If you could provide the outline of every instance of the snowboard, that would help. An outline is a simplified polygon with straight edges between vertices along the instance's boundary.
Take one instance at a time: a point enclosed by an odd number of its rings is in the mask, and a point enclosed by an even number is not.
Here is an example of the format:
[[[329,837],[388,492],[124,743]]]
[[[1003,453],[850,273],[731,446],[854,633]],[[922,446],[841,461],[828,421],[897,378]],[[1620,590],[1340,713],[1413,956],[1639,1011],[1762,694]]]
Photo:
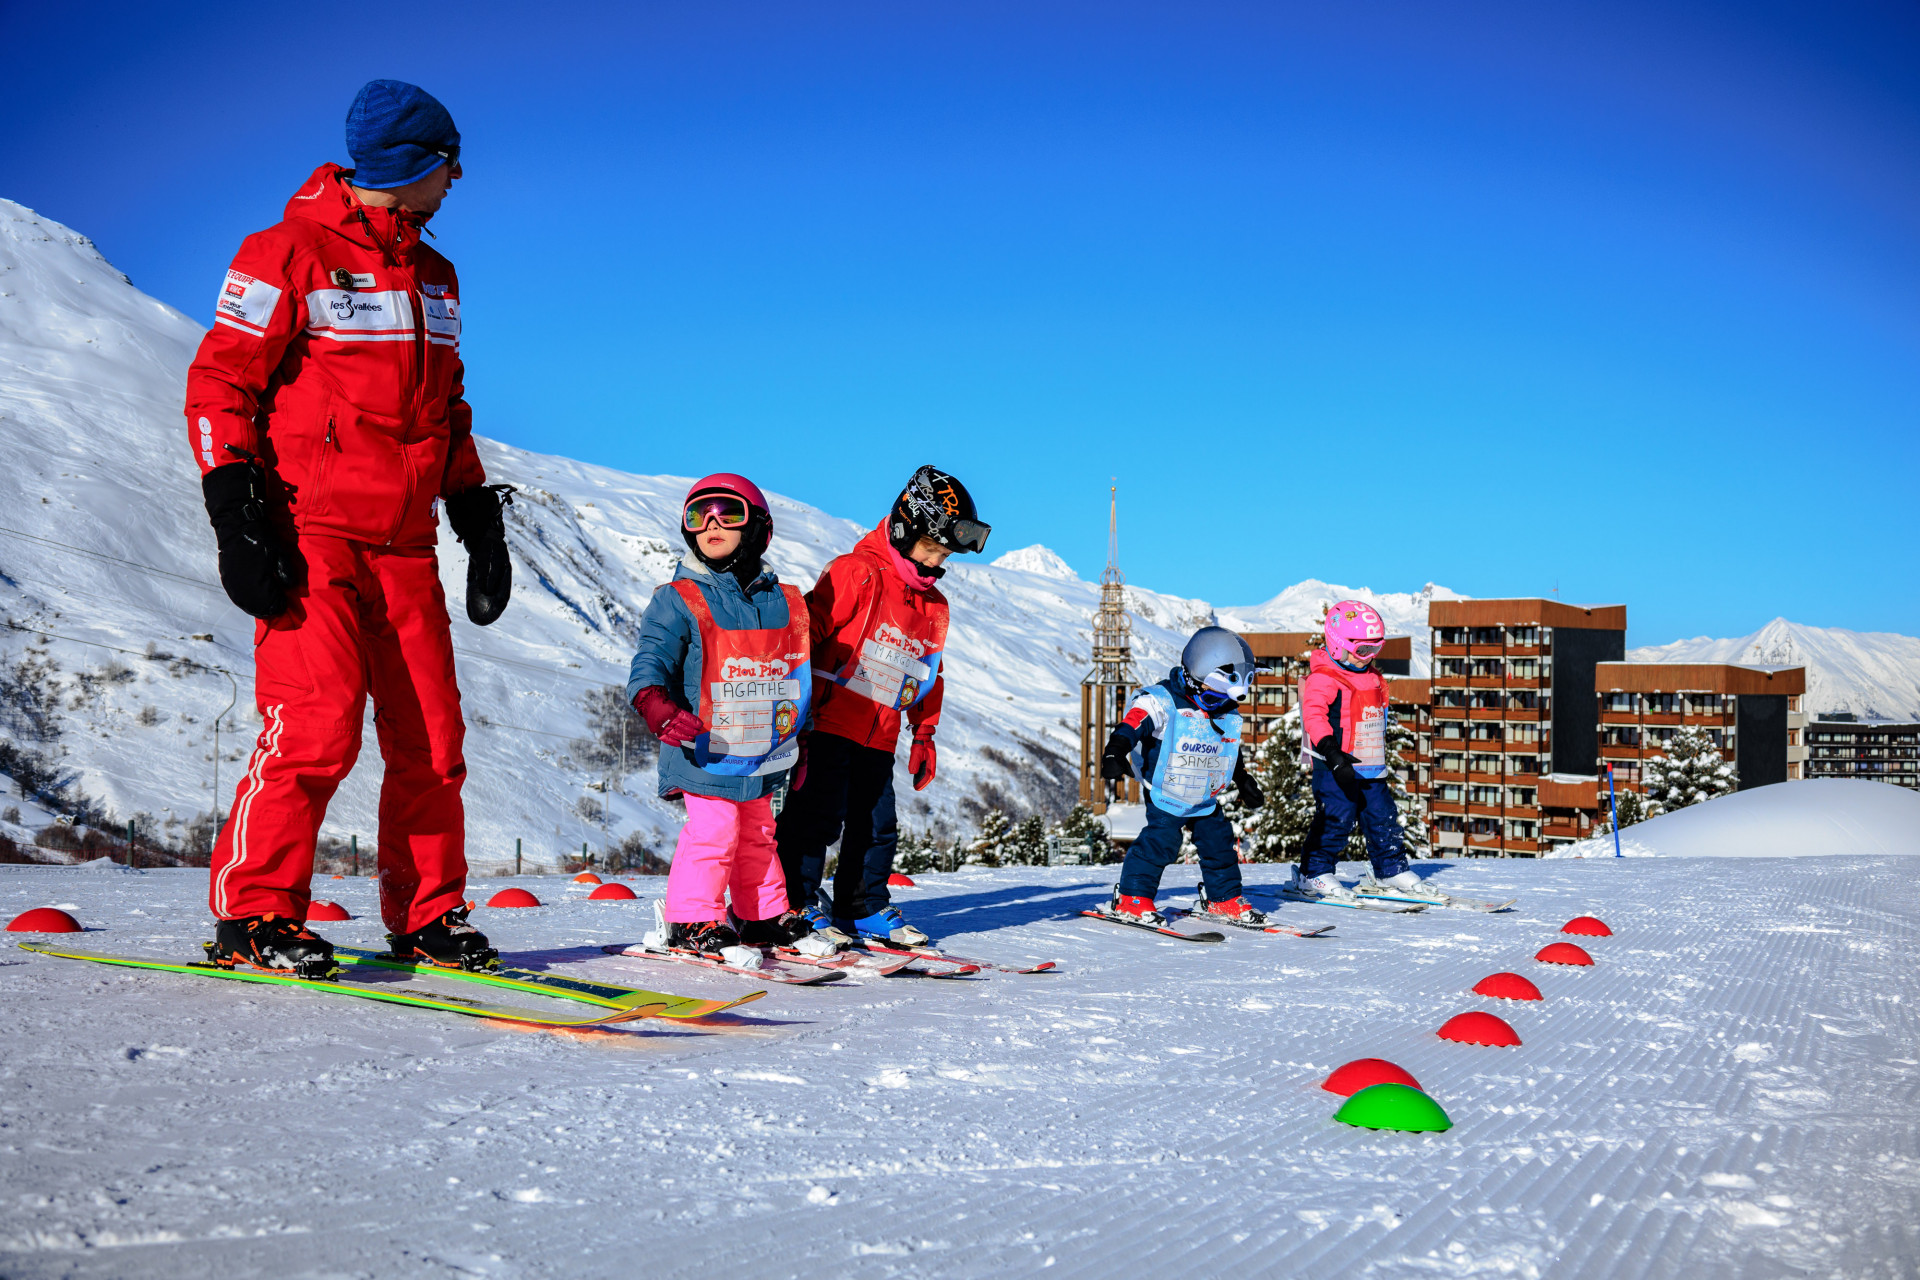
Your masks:
[[[225,967],[206,962],[180,962],[141,957],[117,956],[20,942],[21,949],[55,957],[192,976],[290,987],[489,1019],[560,1028],[592,1027],[658,1017],[664,1004],[652,1003],[619,1007],[590,1018],[570,1018],[531,1008],[491,1004],[458,996],[442,994],[423,987],[407,988],[389,984],[361,983],[344,978],[319,979]]]
[[[334,957],[342,963],[409,972],[417,972],[514,990],[563,997],[615,1009],[660,1004],[659,1017],[671,1019],[698,1019],[761,999],[767,993],[759,990],[733,1000],[699,999],[533,970],[507,967],[486,971],[469,971],[443,966],[400,960],[387,953],[337,946]]]

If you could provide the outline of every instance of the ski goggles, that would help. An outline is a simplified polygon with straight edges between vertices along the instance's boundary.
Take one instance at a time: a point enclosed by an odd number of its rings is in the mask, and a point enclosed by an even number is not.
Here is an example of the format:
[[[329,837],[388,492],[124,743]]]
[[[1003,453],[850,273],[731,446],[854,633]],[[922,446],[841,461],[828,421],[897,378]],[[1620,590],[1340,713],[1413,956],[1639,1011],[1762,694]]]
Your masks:
[[[1354,656],[1364,661],[1370,661],[1379,653],[1383,646],[1381,642],[1373,641],[1353,642],[1349,647]]]
[[[967,519],[959,519],[952,522],[947,541],[950,549],[983,553],[991,528],[989,524]]]
[[[735,494],[705,494],[688,501],[683,513],[684,528],[689,532],[697,533],[705,529],[710,521],[717,520],[721,527],[727,529],[743,529],[751,522],[752,510],[747,501]]]
[[[1256,663],[1239,663],[1228,667],[1222,667],[1208,673],[1202,681],[1202,689],[1236,702],[1244,700],[1249,693],[1254,677],[1260,669]]]

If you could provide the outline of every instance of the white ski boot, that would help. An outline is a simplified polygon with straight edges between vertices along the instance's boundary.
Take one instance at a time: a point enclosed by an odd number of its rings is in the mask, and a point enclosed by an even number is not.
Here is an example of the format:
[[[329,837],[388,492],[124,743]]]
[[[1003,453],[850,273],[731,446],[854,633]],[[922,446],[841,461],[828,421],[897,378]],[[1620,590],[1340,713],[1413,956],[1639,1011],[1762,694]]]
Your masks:
[[[1355,895],[1340,882],[1336,874],[1329,873],[1309,878],[1301,876],[1299,866],[1295,866],[1294,879],[1281,886],[1283,895],[1300,901],[1330,901],[1349,903],[1356,901]]]
[[[1354,890],[1359,896],[1375,896],[1422,902],[1437,905],[1444,905],[1447,899],[1445,894],[1427,885],[1421,877],[1408,870],[1382,880],[1376,879],[1370,870]]]

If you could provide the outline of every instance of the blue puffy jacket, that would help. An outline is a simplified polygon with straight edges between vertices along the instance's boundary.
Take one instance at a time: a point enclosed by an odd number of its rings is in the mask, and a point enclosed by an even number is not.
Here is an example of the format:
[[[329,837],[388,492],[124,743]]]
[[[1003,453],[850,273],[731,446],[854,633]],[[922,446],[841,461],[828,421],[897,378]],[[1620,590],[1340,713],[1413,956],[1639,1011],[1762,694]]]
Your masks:
[[[697,625],[680,593],[664,586],[657,588],[643,616],[638,649],[632,661],[626,694],[629,704],[644,687],[657,686],[667,689],[677,704],[698,716],[702,675],[702,649]],[[789,625],[788,603],[775,575],[765,571],[744,590],[732,574],[712,572],[689,552],[677,568],[673,580],[697,583],[717,624],[728,629],[778,629]],[[771,793],[786,774],[782,773],[757,776],[719,776],[694,765],[690,748],[661,746],[657,776],[662,797],[676,791],[737,801],[751,801]]]

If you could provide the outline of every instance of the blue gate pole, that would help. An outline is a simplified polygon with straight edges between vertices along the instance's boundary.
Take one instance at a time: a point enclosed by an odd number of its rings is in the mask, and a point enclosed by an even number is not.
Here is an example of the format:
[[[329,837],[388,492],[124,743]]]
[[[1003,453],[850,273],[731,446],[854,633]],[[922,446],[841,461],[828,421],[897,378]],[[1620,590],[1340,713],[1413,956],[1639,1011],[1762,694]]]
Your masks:
[[[1609,764],[1607,768],[1607,774],[1609,786],[1609,801],[1616,847],[1616,857],[1622,857],[1617,806],[1617,800],[1615,791],[1613,767]]]

